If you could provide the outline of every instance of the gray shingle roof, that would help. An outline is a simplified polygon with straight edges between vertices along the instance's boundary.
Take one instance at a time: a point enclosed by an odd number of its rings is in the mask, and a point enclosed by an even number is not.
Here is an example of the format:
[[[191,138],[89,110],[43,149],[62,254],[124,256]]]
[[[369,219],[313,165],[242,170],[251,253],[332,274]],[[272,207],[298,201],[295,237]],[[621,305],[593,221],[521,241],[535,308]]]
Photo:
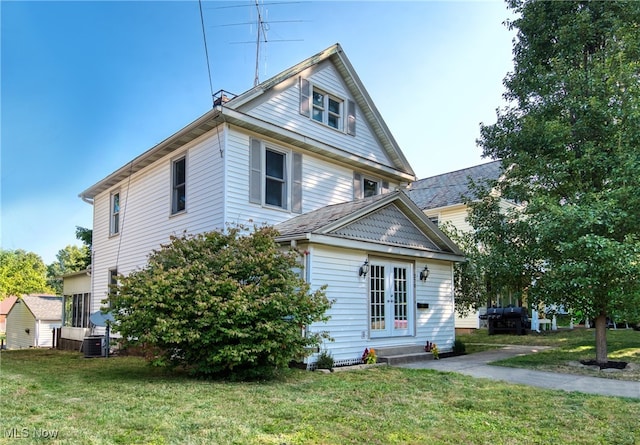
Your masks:
[[[60,320],[62,317],[62,297],[50,295],[30,295],[22,297],[22,302],[27,306],[34,315],[36,320]]]
[[[465,196],[472,199],[477,198],[473,194],[469,187],[469,181],[470,179],[477,184],[487,180],[497,180],[501,175],[501,160],[491,162],[419,180],[410,184],[407,194],[418,207],[423,210],[442,207],[462,203]]]
[[[328,206],[303,214],[283,222],[275,226],[282,237],[300,234],[309,233],[313,233],[319,229],[327,225],[351,214],[380,200],[389,197],[385,193],[367,198]]]

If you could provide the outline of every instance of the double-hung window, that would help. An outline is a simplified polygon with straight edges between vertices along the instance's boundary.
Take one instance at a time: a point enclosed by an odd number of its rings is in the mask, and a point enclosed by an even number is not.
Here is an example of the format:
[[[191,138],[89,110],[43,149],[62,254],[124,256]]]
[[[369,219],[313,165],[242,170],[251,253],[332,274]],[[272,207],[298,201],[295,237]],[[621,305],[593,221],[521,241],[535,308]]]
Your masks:
[[[313,92],[313,99],[312,103],[313,109],[312,114],[312,118],[317,121],[325,124],[333,128],[340,130],[342,129],[342,117],[343,101],[340,100],[314,87]]]
[[[311,84],[309,80],[300,77],[299,87],[300,91],[300,114],[309,117],[313,120],[353,136],[356,136],[356,106],[354,101],[348,99],[344,99],[323,89]]]
[[[287,168],[286,161],[286,154],[267,148],[265,150],[265,204],[287,209],[287,181],[286,172]]]
[[[186,208],[186,157],[183,157],[172,161],[172,202],[171,213],[174,214],[184,211]]]
[[[302,155],[284,149],[273,147],[263,141],[256,139],[251,139],[250,145],[249,176],[249,201],[256,204],[288,210],[294,213],[302,213]]]
[[[120,230],[120,192],[115,192],[111,194],[110,201],[110,235],[115,235],[119,234]]]

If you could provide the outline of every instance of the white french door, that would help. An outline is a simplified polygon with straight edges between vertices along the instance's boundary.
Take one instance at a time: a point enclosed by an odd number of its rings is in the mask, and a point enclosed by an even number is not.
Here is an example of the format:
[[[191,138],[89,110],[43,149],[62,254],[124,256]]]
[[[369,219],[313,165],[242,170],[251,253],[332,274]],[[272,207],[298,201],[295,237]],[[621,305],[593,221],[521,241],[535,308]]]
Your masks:
[[[388,337],[412,335],[414,331],[414,307],[413,284],[412,280],[413,272],[411,264],[389,261],[372,260],[370,264],[369,279],[369,294],[370,300],[369,315],[370,337]]]

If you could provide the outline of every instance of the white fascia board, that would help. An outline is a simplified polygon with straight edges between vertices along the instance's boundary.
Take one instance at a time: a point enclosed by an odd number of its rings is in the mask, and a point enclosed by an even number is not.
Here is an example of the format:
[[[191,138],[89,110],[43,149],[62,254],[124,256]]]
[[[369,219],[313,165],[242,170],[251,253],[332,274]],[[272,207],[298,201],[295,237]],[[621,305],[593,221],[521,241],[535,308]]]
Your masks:
[[[462,262],[466,260],[465,256],[448,253],[397,246],[388,245],[372,242],[353,240],[332,236],[313,234],[305,234],[304,238],[309,240],[310,243],[356,250],[361,250],[373,253],[402,256],[416,258],[440,260],[456,262]]]

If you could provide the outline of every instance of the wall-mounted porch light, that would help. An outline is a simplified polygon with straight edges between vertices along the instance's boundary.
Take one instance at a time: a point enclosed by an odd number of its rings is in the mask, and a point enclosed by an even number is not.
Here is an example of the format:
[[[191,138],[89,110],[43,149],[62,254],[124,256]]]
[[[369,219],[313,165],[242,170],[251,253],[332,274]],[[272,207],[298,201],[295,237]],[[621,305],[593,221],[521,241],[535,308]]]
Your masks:
[[[421,272],[420,270],[419,279],[422,281],[426,281],[428,277],[430,272],[427,265],[425,265],[423,270]]]
[[[369,264],[368,259],[360,266],[359,271],[359,276],[364,276],[365,278],[369,271]]]

